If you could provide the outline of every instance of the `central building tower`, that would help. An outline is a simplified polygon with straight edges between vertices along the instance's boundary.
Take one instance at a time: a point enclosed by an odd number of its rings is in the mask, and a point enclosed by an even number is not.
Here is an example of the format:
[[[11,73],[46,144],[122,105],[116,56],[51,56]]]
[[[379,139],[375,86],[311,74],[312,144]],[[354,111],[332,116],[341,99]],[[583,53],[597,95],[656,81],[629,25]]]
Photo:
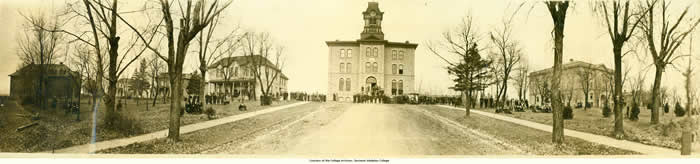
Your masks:
[[[401,95],[413,92],[414,78],[414,58],[415,50],[418,45],[414,43],[404,42],[390,42],[384,39],[384,34],[382,30],[382,24],[384,13],[380,10],[377,2],[369,2],[366,10],[362,12],[364,23],[364,27],[360,35],[360,39],[353,41],[325,41],[329,48],[328,67],[328,90],[327,101],[336,101],[353,102],[353,95],[360,94],[368,94],[377,93],[392,96]]]

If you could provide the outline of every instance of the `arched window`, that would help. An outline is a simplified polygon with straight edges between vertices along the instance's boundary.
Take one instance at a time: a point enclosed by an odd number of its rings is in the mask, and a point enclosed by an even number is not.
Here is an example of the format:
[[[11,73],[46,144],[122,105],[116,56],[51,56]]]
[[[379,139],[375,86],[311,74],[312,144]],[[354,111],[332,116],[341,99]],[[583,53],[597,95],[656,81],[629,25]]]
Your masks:
[[[401,95],[403,94],[403,80],[399,80],[398,85],[398,94]]]
[[[345,50],[344,49],[340,49],[339,54],[340,54],[340,58],[344,58],[345,56]]]
[[[396,74],[397,72],[397,65],[396,64],[392,64],[392,74]]]
[[[400,51],[399,54],[399,59],[397,60],[403,60],[404,58],[404,51]]]
[[[338,91],[343,91],[344,89],[343,90],[344,85],[344,81],[345,82],[343,78],[340,78],[339,81],[339,87]]]
[[[347,52],[347,56],[348,58],[352,58],[352,49],[348,49]]]
[[[397,91],[397,84],[396,80],[392,80],[392,84],[391,93],[392,95],[396,95]]]
[[[347,63],[346,66],[346,73],[352,73],[352,70],[351,63]]]
[[[392,50],[392,60],[396,60],[397,58],[397,54],[396,50]]]
[[[345,64],[344,63],[340,63],[340,73],[345,73]]]
[[[378,72],[378,63],[376,62],[374,62],[372,68],[373,66],[373,72],[376,72],[374,73]]]
[[[377,57],[379,52],[378,53],[378,48],[375,47],[373,50],[373,57]]]
[[[366,49],[366,53],[365,53],[367,57],[370,57],[371,55],[371,48],[367,47]]]
[[[371,70],[370,62],[366,62],[365,68],[365,72],[367,73],[371,72],[372,68]]]
[[[400,63],[399,68],[398,70],[399,74],[403,74],[403,71],[404,67],[402,63],[401,65]]]
[[[348,78],[346,80],[346,91],[350,91],[351,89],[351,80],[352,79]]]

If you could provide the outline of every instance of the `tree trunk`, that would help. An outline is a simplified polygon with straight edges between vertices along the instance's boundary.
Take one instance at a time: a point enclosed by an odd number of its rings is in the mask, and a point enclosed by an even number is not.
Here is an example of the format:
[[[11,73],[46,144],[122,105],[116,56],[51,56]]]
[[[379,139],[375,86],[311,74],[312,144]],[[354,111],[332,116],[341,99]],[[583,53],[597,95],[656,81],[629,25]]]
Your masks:
[[[587,110],[588,108],[588,104],[587,106],[589,99],[589,95],[587,91],[586,93],[584,93],[585,98],[584,99],[584,103],[583,107],[584,105],[584,110]]]
[[[206,64],[202,66],[200,66],[201,79],[200,86],[199,100],[203,110],[206,109],[206,102],[205,98],[206,84]],[[233,91],[233,90],[234,89],[230,90]],[[202,62],[205,63],[207,62]]]
[[[651,119],[650,124],[655,124],[659,123],[659,113],[658,106],[659,106],[658,102],[660,91],[660,87],[663,73],[664,69],[664,65],[656,65],[655,77],[652,89],[652,93],[651,106],[652,107],[651,112]]]
[[[616,44],[613,49],[614,53],[615,70],[614,71],[614,112],[615,118],[614,131],[614,135],[617,139],[621,139],[624,137],[623,120],[624,120],[622,110],[623,106],[622,93],[622,62],[621,64],[622,56],[622,44]]]
[[[118,50],[119,44],[118,46],[119,37],[114,36],[117,34],[112,33],[111,35],[113,39],[109,40],[110,47],[109,50],[109,57],[108,80],[108,91],[107,96],[104,97],[105,101],[106,109],[106,125],[113,125],[116,117],[115,109],[116,111],[116,106],[115,99],[116,101],[117,81],[118,80],[117,73],[117,64]]]
[[[469,96],[467,95],[468,93],[467,91],[463,91],[462,94],[462,98],[464,103],[463,104],[465,108],[465,116],[470,116],[470,109]]]
[[[157,83],[154,83],[155,88],[153,93],[154,95],[152,103],[152,106],[155,107],[159,92],[158,89],[159,91],[159,87],[155,85]],[[154,80],[155,82],[155,79]]]
[[[502,96],[501,100],[502,98],[502,101],[507,101],[507,91],[508,87],[507,82],[509,80],[507,76],[507,73],[505,77],[504,76],[502,91],[501,96]]]
[[[169,122],[168,135],[168,139],[175,141],[179,140],[180,123],[181,103],[181,89],[179,89],[181,84],[181,76],[177,76],[176,70],[171,70],[169,79],[171,84],[171,94],[170,98],[171,102],[170,105]]]
[[[560,85],[562,73],[563,51],[563,44],[564,20],[558,20],[562,22],[555,22],[555,31],[554,42],[555,46],[554,59],[554,66],[552,79],[551,84],[552,93],[551,100],[552,98],[553,121],[552,142],[558,144],[562,144],[564,141],[564,130],[563,107],[562,105]]]

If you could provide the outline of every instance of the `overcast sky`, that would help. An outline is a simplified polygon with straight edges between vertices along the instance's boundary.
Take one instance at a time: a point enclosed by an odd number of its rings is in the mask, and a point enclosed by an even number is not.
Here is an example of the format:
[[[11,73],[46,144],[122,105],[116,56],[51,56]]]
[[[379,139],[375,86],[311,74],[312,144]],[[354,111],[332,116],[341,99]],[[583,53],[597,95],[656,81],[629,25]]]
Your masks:
[[[238,23],[247,30],[270,32],[277,42],[285,46],[288,60],[284,69],[285,74],[290,78],[289,87],[290,91],[305,91],[325,93],[327,86],[328,48],[323,41],[338,40],[358,40],[363,27],[362,11],[366,9],[368,1],[346,0],[342,1],[328,0],[236,0],[226,13],[225,22],[221,29],[230,28]],[[415,88],[420,93],[446,94],[453,93],[446,88],[453,84],[444,68],[445,63],[428,51],[425,43],[440,40],[442,32],[456,26],[464,16],[470,14],[474,16],[474,22],[484,37],[482,45],[489,44],[485,34],[491,30],[499,28],[503,17],[511,14],[521,1],[498,0],[378,0],[380,9],[385,12],[382,27],[387,40],[397,42],[411,41],[419,44],[416,53]],[[565,62],[571,59],[606,65],[610,69],[613,65],[611,42],[600,20],[593,16],[588,1],[576,1],[566,20],[564,51]],[[514,38],[520,42],[533,71],[553,66],[552,40],[550,33],[552,29],[552,20],[542,2],[530,2],[516,16],[514,24]],[[44,1],[40,0],[1,0],[0,5],[0,37],[0,63],[0,94],[7,94],[9,90],[9,74],[15,71],[20,62],[16,56],[16,38],[23,19],[17,11],[28,12],[60,10],[65,0]],[[638,56],[629,55],[624,61],[636,72],[648,67],[647,86],[651,86],[653,79],[653,68],[649,64],[647,55]],[[700,17],[700,0],[673,0],[672,9],[678,9],[692,2],[690,17]],[[665,73],[664,86],[681,89],[681,77],[677,70],[671,69]],[[185,67],[185,72],[191,72],[198,63],[194,54],[190,54]],[[142,1],[123,1],[122,9],[141,6]],[[687,44],[680,48],[679,53],[688,54],[689,50]],[[700,55],[700,48],[694,48],[695,56]],[[700,39],[696,39],[694,46],[700,45]],[[695,38],[700,38],[700,33],[696,32]],[[132,19],[140,18],[132,15]],[[511,91],[511,97],[516,95]]]

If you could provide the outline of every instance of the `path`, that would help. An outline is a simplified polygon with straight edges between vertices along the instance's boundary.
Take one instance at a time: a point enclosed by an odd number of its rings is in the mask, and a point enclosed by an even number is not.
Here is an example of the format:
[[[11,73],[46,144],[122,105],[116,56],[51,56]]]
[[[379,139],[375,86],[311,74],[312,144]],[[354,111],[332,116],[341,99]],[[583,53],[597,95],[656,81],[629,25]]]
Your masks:
[[[81,145],[55,150],[55,153],[88,153],[95,152],[101,150],[123,146],[135,143],[147,141],[155,139],[163,138],[167,137],[168,129],[150,133],[132,137],[126,138],[116,139],[98,142],[94,144],[89,144]],[[281,106],[273,107],[266,109],[230,116],[218,119],[188,125],[180,127],[180,133],[183,134],[224,124],[237,121],[267,113],[273,112],[295,106],[302,105],[309,102],[299,102],[295,103]],[[43,152],[46,153],[52,153],[50,152]]]
[[[441,120],[435,120],[434,116],[427,116],[422,112],[409,109],[402,109],[391,105],[369,104],[350,105],[349,109],[331,123],[314,132],[300,138],[300,141],[284,154],[308,156],[324,156],[341,157],[345,156],[358,157],[392,157],[410,155],[437,155],[445,153],[474,154],[522,154],[494,144],[494,142],[486,138],[478,137],[469,130],[460,129],[464,127],[448,127],[460,130],[446,130]]]
[[[587,133],[569,129],[565,129],[564,134],[567,136],[578,138],[587,141],[627,150],[638,152],[646,155],[666,157],[671,156],[680,156],[680,152],[678,150],[674,150],[670,149],[647,145],[635,142],[623,140],[619,140],[604,136]],[[496,119],[513,123],[544,131],[548,132],[552,132],[552,126],[533,122],[502,115],[491,113],[475,110],[471,110],[471,113],[475,113]],[[451,109],[460,110],[464,111],[464,108],[459,108],[443,105],[438,105],[438,106]]]

